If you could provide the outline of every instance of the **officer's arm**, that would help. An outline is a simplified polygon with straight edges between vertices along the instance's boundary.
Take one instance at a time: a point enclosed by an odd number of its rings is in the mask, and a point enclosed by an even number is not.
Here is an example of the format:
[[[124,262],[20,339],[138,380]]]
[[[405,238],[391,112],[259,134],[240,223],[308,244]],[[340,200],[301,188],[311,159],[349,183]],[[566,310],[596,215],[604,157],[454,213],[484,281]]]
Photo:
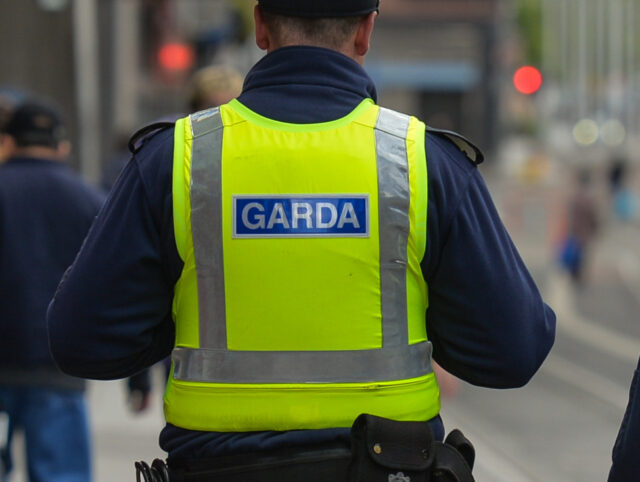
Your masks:
[[[48,323],[51,352],[59,367],[68,374],[88,378],[109,379],[129,376],[167,356],[173,345],[174,329],[171,317],[171,305],[174,281],[181,267],[166,261],[172,249],[175,254],[175,242],[172,235],[171,186],[172,129],[156,135],[126,166],[94,223],[75,261],[65,275],[49,307]]]
[[[640,472],[640,460],[637,455],[640,454],[640,359],[638,365],[634,373],[630,388],[628,404],[613,448],[612,458],[613,462],[609,475],[608,482],[619,482],[635,480]]]
[[[470,165],[450,143],[443,139],[430,136],[427,143],[427,151],[430,182],[427,255],[422,266],[428,283],[430,304],[427,316],[428,335],[433,344],[435,360],[451,373],[473,384],[497,388],[517,387],[526,383],[538,369],[553,344],[555,329],[555,314],[543,301],[535,284],[500,219],[486,187],[476,167]]]

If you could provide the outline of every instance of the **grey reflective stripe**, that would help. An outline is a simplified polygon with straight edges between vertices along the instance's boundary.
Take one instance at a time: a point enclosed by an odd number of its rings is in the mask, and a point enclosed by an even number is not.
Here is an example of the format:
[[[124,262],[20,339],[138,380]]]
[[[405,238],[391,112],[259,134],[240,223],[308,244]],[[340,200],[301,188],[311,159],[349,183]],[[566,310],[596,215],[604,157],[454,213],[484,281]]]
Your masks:
[[[195,114],[189,117],[193,135],[191,177],[191,221],[198,290],[200,329],[200,347],[205,348],[227,349],[223,254],[222,241],[222,186],[221,171],[223,126],[218,107]]]
[[[406,286],[407,245],[410,226],[409,221],[409,210],[410,196],[406,139],[410,120],[408,116],[380,107],[379,115],[375,129],[378,177],[378,193],[379,215],[381,305],[383,325],[383,347],[408,345],[407,295]]]
[[[383,340],[381,349],[328,351],[236,351],[227,349],[223,254],[221,180],[223,127],[219,112],[215,109],[192,115],[190,120],[194,136],[192,148],[191,222],[197,275],[200,329],[200,349],[178,347],[173,351],[174,379],[213,383],[324,383],[388,381],[415,378],[432,372],[430,342],[408,345],[407,293],[406,280],[410,196],[406,139],[410,117],[381,108],[375,131],[378,183],[381,300]]]
[[[431,342],[422,342],[414,345],[370,350],[343,351],[283,352],[210,350],[205,349],[175,348],[172,354],[174,365],[174,378],[187,381],[222,383],[330,383],[380,382],[419,377],[431,372]]]

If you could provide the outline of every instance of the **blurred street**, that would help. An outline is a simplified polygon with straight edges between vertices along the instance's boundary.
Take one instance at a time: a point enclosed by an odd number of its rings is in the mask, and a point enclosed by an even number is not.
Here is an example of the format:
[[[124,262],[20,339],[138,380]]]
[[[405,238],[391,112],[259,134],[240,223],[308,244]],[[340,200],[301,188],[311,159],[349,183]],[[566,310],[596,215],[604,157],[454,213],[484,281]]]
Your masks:
[[[615,220],[607,212],[607,206],[601,206],[605,215],[601,232],[594,245],[585,283],[576,289],[566,273],[562,272],[555,262],[555,245],[549,233],[562,223],[564,182],[560,176],[552,186],[521,186],[511,191],[502,184],[491,186],[504,219],[521,254],[527,263],[544,297],[555,310],[558,319],[556,342],[550,355],[532,381],[524,388],[504,391],[483,389],[464,384],[455,398],[443,400],[443,415],[447,430],[460,427],[477,446],[475,476],[479,482],[510,481],[605,481],[611,464],[611,452],[627,402],[629,386],[640,352],[640,324],[637,317],[640,304],[640,227]],[[515,207],[522,215],[514,218],[503,216]]]
[[[454,398],[443,398],[443,416],[447,431],[459,427],[473,442],[477,449],[475,475],[478,482],[529,482],[538,481],[573,482],[605,481],[609,469],[613,444],[626,405],[629,385],[640,351],[640,325],[637,318],[640,305],[640,226],[606,217],[593,249],[586,282],[577,290],[556,264],[553,233],[563,222],[565,185],[562,175],[552,176],[552,181],[539,183],[504,178],[488,166],[484,174],[503,218],[542,292],[559,317],[555,348],[538,373],[526,387],[513,390],[490,390],[463,384]],[[164,456],[157,445],[158,434],[163,425],[161,397],[162,374],[160,370],[155,375],[155,393],[149,411],[135,417],[126,408],[124,382],[91,382],[89,392],[93,439],[95,481],[134,480],[133,462]],[[26,481],[22,471],[18,469],[14,482]],[[608,206],[600,206],[606,216]]]
[[[142,414],[132,414],[128,409],[126,403],[126,383],[120,380],[107,382],[97,381],[90,381],[87,391],[92,432],[92,442],[94,482],[135,481],[134,461],[144,460],[149,463],[155,458],[164,458],[164,454],[158,446],[158,435],[164,424],[162,409],[162,368],[154,374],[154,392],[150,407]],[[11,482],[26,482],[24,460],[20,450],[16,450],[15,455],[17,466]],[[15,437],[14,446],[19,449],[22,443],[22,437]]]

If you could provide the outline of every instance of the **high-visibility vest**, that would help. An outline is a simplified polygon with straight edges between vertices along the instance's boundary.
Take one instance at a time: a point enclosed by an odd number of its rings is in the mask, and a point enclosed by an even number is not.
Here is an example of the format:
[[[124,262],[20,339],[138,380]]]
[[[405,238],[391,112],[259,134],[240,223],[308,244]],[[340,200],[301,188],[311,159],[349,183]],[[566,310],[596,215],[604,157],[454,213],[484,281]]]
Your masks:
[[[426,247],[427,175],[424,142],[425,125],[415,118],[384,109],[367,99],[345,118],[318,124],[290,124],[264,118],[235,100],[223,106],[197,113],[178,121],[175,128],[173,183],[175,243],[185,266],[175,288],[173,307],[176,333],[171,372],[165,395],[165,414],[167,422],[186,429],[229,432],[242,431],[312,429],[350,426],[359,413],[367,413],[399,420],[428,420],[440,413],[439,390],[431,364],[431,346],[424,327],[429,294],[420,266]]]

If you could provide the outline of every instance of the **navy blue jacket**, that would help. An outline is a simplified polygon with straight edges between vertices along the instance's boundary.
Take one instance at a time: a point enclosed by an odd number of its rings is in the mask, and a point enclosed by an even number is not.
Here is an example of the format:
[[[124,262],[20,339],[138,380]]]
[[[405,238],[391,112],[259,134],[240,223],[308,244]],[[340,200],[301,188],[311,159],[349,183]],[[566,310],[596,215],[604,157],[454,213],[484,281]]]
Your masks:
[[[435,359],[447,370],[472,384],[500,388],[523,386],[536,371],[554,343],[555,315],[542,299],[503,225],[476,166],[450,140],[428,133],[426,140],[429,186],[427,251],[421,265],[431,293],[426,323]],[[83,377],[106,379],[125,377],[165,357],[173,347],[174,335],[171,307],[174,286],[183,266],[175,246],[172,215],[171,182],[173,130],[169,128],[150,136],[126,167],[49,309],[50,345],[55,358],[64,371]],[[354,61],[336,52],[312,47],[286,47],[263,57],[248,74],[239,101],[254,111],[269,118],[291,123],[317,123],[344,117],[365,98],[377,99],[375,87],[363,69]],[[204,456],[347,436],[347,430],[219,434],[190,432],[168,425],[161,436],[161,446],[172,456]]]
[[[29,383],[64,388],[82,388],[82,380],[71,380],[57,370],[49,350],[46,320],[47,307],[65,270],[73,261],[104,199],[104,195],[86,184],[63,163],[51,160],[28,158],[13,158],[0,165],[0,384],[8,385]]]
[[[608,482],[624,482],[637,480],[640,475],[640,359],[638,365],[633,377],[630,389],[629,400],[619,431],[613,450],[613,463],[609,475]]]

